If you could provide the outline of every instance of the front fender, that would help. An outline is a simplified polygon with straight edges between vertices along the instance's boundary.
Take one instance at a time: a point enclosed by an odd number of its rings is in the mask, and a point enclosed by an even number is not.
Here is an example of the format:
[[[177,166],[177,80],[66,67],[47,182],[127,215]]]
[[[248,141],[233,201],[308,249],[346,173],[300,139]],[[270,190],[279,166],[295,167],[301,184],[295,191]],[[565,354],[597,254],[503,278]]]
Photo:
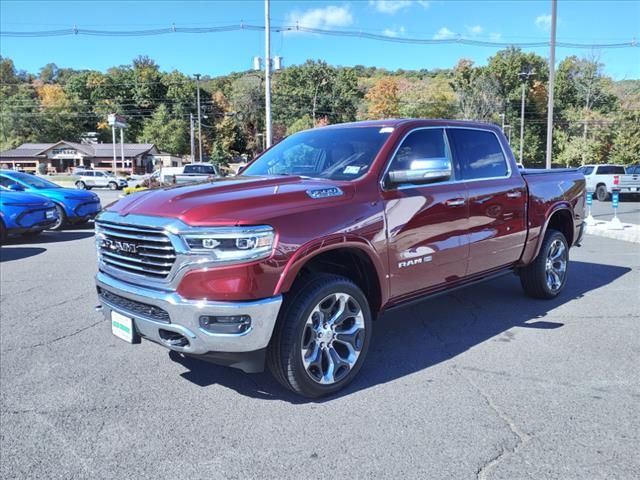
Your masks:
[[[344,234],[337,234],[326,238],[320,239],[315,239],[303,245],[294,253],[285,266],[273,295],[278,295],[289,291],[302,268],[311,260],[318,255],[332,250],[345,249],[356,249],[365,255],[371,262],[375,270],[378,283],[380,288],[381,298],[381,305],[385,304],[389,297],[388,281],[385,274],[386,270],[385,267],[380,259],[380,255],[367,239],[356,235]]]

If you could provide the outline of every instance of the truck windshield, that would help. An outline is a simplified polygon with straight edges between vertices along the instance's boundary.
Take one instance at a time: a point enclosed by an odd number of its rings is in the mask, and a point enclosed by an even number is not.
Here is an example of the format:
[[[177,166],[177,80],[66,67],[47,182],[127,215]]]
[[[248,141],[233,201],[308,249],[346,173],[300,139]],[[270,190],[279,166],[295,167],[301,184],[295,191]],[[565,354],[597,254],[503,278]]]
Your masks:
[[[10,176],[14,179],[33,188],[38,189],[44,189],[61,188],[60,186],[47,180],[37,177],[33,175],[16,172],[12,172]]]
[[[392,131],[391,128],[371,127],[322,128],[310,130],[291,135],[269,150],[251,164],[242,172],[242,176],[295,175],[336,180],[353,180],[362,176],[368,171],[376,155]]]

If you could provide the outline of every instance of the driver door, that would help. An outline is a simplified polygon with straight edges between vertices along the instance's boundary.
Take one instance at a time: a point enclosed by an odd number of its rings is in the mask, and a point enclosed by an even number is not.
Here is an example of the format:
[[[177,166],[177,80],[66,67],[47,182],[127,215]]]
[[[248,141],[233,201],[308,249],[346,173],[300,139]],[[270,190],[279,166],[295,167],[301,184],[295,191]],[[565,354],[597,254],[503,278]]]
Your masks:
[[[467,229],[469,211],[466,191],[462,185],[455,182],[455,171],[451,164],[451,156],[443,128],[421,128],[412,131],[404,138],[395,153],[387,170],[382,195],[386,220],[391,297],[395,299],[402,297],[409,297],[460,279],[465,275],[469,252]],[[392,177],[411,179],[411,170],[419,170],[436,163],[449,166],[449,176],[433,179],[426,184],[425,180],[391,184],[388,179]],[[392,172],[403,172],[399,175],[392,175]]]

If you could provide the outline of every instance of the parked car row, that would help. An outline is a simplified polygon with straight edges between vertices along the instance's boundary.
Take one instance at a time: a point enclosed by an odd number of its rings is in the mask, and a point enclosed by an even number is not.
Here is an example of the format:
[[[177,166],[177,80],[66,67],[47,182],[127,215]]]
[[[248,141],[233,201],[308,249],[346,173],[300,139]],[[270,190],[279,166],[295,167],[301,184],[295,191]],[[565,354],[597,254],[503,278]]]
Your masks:
[[[0,170],[0,229],[3,241],[10,234],[36,235],[46,229],[59,230],[70,224],[76,225],[85,223],[94,218],[102,209],[99,197],[96,194],[63,187],[40,177],[11,170]]]

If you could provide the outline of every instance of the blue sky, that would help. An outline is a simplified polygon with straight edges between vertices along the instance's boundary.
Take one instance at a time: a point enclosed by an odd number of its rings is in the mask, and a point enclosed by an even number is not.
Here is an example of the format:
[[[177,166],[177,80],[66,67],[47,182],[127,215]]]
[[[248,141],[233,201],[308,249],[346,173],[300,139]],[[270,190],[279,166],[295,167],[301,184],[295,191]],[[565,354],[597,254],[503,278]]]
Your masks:
[[[334,30],[353,30],[396,36],[427,38],[447,38],[458,35],[482,40],[512,42],[547,40],[551,0],[522,1],[409,1],[277,1],[272,1],[272,25],[299,24]],[[264,33],[239,30],[235,32],[200,34],[174,34],[146,37],[96,37],[78,36],[43,38],[16,38],[0,37],[0,54],[13,59],[18,69],[34,72],[50,61],[61,67],[84,68],[103,70],[114,65],[128,64],[137,55],[149,55],[165,70],[177,69],[189,74],[197,72],[213,76],[248,69],[253,55],[264,56]],[[107,30],[129,30],[176,26],[193,27],[245,23],[264,25],[263,1],[54,1],[0,1],[0,27],[2,31],[50,30],[74,27]],[[282,55],[286,65],[302,63],[308,58],[321,59],[335,65],[362,65],[384,67],[390,69],[449,68],[463,56],[482,64],[498,49],[458,45],[410,45],[369,40],[298,33],[275,33],[272,37],[272,55]],[[640,40],[640,1],[588,0],[558,0],[558,40],[585,43],[610,43]],[[605,72],[616,79],[640,79],[640,46],[626,49],[577,50],[568,48],[557,49],[558,60],[570,55],[598,55],[605,66]],[[532,50],[547,58],[548,47]]]

